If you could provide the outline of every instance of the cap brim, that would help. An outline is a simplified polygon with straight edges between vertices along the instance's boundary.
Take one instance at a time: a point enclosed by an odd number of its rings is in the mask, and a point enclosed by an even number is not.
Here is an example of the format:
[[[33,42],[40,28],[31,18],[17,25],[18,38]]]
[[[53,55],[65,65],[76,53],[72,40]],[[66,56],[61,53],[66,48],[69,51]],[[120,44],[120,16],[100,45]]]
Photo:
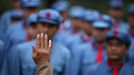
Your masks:
[[[32,4],[24,4],[23,7],[32,7],[36,8],[39,7],[39,4],[34,4],[30,3]]]
[[[53,24],[59,24],[55,22],[50,20],[42,19],[38,19],[38,22],[43,22]]]
[[[92,26],[95,28],[105,29],[109,29],[111,27],[105,26]]]
[[[108,41],[115,38],[116,39],[122,41],[120,42],[124,42],[124,39],[120,38],[122,37],[116,36],[110,36],[106,38],[106,41]]]
[[[110,8],[115,9],[122,9],[122,7],[111,6],[113,7]]]

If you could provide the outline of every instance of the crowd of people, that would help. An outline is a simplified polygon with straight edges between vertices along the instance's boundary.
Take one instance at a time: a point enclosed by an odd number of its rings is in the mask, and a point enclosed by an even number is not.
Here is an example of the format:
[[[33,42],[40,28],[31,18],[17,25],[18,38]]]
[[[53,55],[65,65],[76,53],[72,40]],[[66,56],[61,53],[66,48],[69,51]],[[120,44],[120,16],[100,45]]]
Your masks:
[[[64,0],[60,0],[56,2],[49,8],[40,9],[41,4],[41,0],[12,0],[14,7],[10,10],[6,11],[0,18],[0,75],[36,75],[36,70],[38,65],[42,64],[41,59],[35,58],[36,52],[38,49],[39,53],[44,52],[48,52],[44,50],[49,50],[50,54],[50,58],[49,59],[45,55],[43,60],[49,61],[51,65],[53,75],[134,75],[134,4],[130,4],[125,13],[123,7],[123,0],[109,0],[109,7],[108,14],[101,13],[97,10],[91,8],[87,8],[78,5],[70,7],[70,3]],[[125,22],[123,18],[123,13],[127,14]],[[43,57],[39,54],[37,54],[38,57]]]

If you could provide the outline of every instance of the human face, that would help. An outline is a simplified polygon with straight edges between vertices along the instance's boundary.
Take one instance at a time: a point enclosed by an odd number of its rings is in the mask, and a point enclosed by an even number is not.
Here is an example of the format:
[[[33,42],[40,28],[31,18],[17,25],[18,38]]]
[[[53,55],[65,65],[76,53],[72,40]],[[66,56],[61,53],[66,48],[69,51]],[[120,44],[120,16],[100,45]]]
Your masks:
[[[63,18],[64,21],[68,19],[68,14],[67,10],[63,11],[62,10],[61,14]]]
[[[134,14],[132,15],[128,15],[127,19],[129,24],[130,24],[130,26],[134,28]]]
[[[82,21],[80,19],[76,18],[72,18],[71,21],[72,24],[75,29],[80,30],[81,29]]]
[[[18,22],[23,20],[23,17],[21,16],[17,17],[11,17],[11,24],[14,24]]]
[[[20,9],[21,8],[21,4],[20,0],[12,0],[13,2],[12,3],[14,8],[16,9]]]
[[[36,37],[37,33],[37,23],[33,23],[29,26],[28,26],[27,30],[27,34],[30,40],[31,39],[32,39]]]
[[[106,48],[108,56],[109,59],[113,60],[117,60],[123,58],[124,58],[124,55],[125,57],[128,51],[128,48],[127,47],[124,43],[119,40],[115,38],[113,38],[109,40],[106,42]]]
[[[84,32],[89,35],[91,35],[92,27],[91,23],[87,22],[88,21],[83,21],[83,23],[81,27]]]
[[[122,9],[118,8],[117,9],[115,8],[111,8],[109,11],[110,16],[111,16],[116,19],[121,19],[123,14],[123,13]]]
[[[49,37],[49,39],[52,39],[58,30],[59,28],[59,26],[57,25],[52,24],[48,23],[38,22],[37,24],[38,32],[41,33],[47,34]]]
[[[28,8],[23,8],[23,10],[25,18],[27,18],[32,14],[36,14],[38,12],[38,8],[32,7],[26,7]]]
[[[96,41],[97,42],[104,42],[104,41],[106,37],[106,33],[110,30],[107,28],[94,28],[93,26],[92,31],[92,35]]]

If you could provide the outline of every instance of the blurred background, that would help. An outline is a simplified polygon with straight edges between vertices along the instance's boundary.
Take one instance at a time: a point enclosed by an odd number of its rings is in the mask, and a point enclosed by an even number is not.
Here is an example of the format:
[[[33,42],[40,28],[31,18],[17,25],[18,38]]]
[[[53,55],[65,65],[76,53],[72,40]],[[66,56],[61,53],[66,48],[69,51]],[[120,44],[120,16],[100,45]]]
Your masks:
[[[58,46],[55,50],[56,53],[51,53],[56,55],[52,61],[54,61],[52,64],[56,72],[54,75],[60,75],[65,72],[69,69],[71,74],[64,74],[66,75],[85,75],[93,64],[97,64],[103,61],[107,54],[103,54],[106,49],[105,48],[106,37],[109,37],[109,34],[113,39],[113,35],[117,37],[117,39],[120,43],[115,44],[114,50],[112,43],[111,47],[115,53],[113,57],[118,57],[112,60],[116,60],[121,58],[121,56],[123,57],[123,61],[125,56],[119,54],[123,51],[115,51],[116,49],[121,48],[120,50],[124,48],[124,44],[128,48],[130,46],[129,52],[124,54],[127,54],[130,59],[130,63],[134,64],[134,0],[4,0],[0,0],[0,18],[1,16],[0,25],[0,75],[23,75],[20,73],[27,72],[23,74],[30,75],[35,72],[35,64],[34,64],[30,54],[32,54],[32,46],[36,41],[34,40],[37,34],[40,33],[48,34],[50,40],[54,41],[61,43],[63,46],[63,50]],[[45,10],[39,10],[42,9],[46,9],[48,8],[53,8],[54,10],[51,11]],[[109,31],[114,31],[113,33],[105,34]],[[86,43],[91,44],[91,49],[89,45],[85,46]],[[60,15],[56,15],[59,11]],[[14,73],[12,74],[4,74],[6,73]],[[125,73],[129,75],[134,75],[134,74],[131,74]],[[118,34],[118,31],[123,32]],[[130,45],[130,40],[133,43]],[[57,12],[53,11],[57,9]],[[17,62],[21,60],[23,62]],[[22,66],[25,66],[24,70]],[[42,1],[41,4],[40,6],[40,1]],[[131,72],[127,70],[126,72]],[[106,73],[102,75],[107,75]],[[56,2],[61,1],[63,2]],[[130,39],[129,36],[127,36],[130,35]],[[91,61],[90,58],[88,58],[91,57]],[[64,49],[65,46],[65,51]],[[83,64],[84,61],[84,66]],[[111,75],[113,74],[108,74]]]
[[[91,8],[99,10],[100,12],[107,13],[109,2],[109,0],[67,0],[70,2],[71,6],[75,5],[79,5],[89,8]],[[11,0],[0,0],[0,8],[1,6],[0,11],[0,15],[5,11],[11,8],[12,8]],[[55,1],[58,1],[56,0],[41,0],[43,1],[42,4],[42,8],[50,7]],[[124,0],[124,10],[126,10],[126,9],[128,5],[128,4],[133,3],[134,3],[134,0]]]

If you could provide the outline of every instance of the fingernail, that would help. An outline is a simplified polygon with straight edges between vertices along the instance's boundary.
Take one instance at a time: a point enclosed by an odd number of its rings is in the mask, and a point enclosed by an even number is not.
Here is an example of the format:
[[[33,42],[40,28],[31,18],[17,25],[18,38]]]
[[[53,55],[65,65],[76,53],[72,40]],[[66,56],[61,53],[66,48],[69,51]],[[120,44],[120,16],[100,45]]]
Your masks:
[[[41,39],[44,35],[43,32],[42,34],[41,32]]]
[[[49,42],[49,48],[51,48],[52,41],[50,39]]]
[[[46,33],[45,35],[45,39],[49,38],[48,37]]]
[[[40,34],[37,34],[37,38],[39,38]]]

